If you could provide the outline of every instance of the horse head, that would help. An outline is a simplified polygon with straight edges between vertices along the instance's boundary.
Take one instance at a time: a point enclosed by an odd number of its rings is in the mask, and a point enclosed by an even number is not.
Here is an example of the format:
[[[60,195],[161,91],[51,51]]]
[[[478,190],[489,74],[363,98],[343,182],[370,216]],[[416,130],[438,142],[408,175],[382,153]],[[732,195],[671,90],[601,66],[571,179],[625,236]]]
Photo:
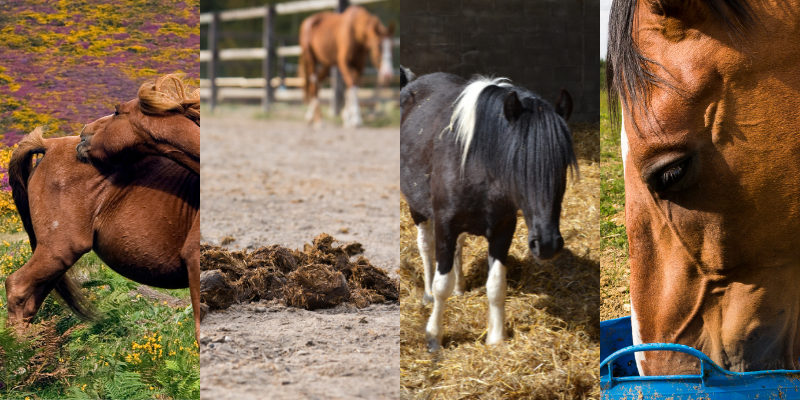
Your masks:
[[[199,127],[200,119],[198,91],[188,92],[183,82],[175,75],[166,75],[153,82],[144,84],[140,87],[137,98],[117,105],[113,114],[101,118],[89,124],[85,125],[80,135],[81,141],[77,147],[78,157],[85,161],[90,159],[103,164],[115,163],[125,159],[140,158],[144,155],[159,155],[168,157],[190,169],[194,169],[195,164],[199,164]]]
[[[518,131],[513,135],[508,135],[521,141],[515,146],[510,146],[514,151],[506,156],[510,158],[499,162],[515,165],[511,172],[520,198],[516,201],[522,210],[529,231],[528,242],[531,253],[540,260],[554,259],[564,247],[564,241],[559,228],[562,201],[566,186],[567,170],[577,170],[577,162],[572,147],[572,136],[566,121],[572,109],[572,97],[563,88],[554,108],[542,99],[522,91],[510,91],[503,100],[503,116],[508,123],[509,129]]]
[[[393,77],[394,73],[392,58],[393,46],[393,38],[395,27],[394,22],[390,22],[388,28],[384,26],[377,17],[373,17],[372,28],[367,30],[368,38],[368,44],[372,58],[373,65],[378,68],[378,86],[387,86]]]
[[[610,27],[608,78],[612,108],[617,105],[615,96],[622,98],[622,145],[626,198],[626,223],[630,248],[632,324],[635,343],[666,342],[686,344],[704,352],[720,365],[734,371],[797,369],[800,352],[800,292],[794,288],[800,280],[800,213],[800,109],[786,106],[800,101],[800,43],[797,39],[800,22],[800,1],[773,3],[766,1],[747,4],[746,0],[698,0],[694,1],[618,0],[613,5]],[[699,363],[694,357],[668,352],[636,353],[637,364],[642,375],[698,373]]]

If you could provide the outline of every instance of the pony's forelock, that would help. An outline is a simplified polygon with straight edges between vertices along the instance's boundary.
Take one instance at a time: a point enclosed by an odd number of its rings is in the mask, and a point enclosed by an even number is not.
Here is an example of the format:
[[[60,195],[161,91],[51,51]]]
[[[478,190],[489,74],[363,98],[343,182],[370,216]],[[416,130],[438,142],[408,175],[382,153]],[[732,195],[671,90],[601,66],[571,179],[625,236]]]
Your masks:
[[[489,86],[512,87],[509,79],[502,77],[498,78],[482,76],[476,76],[461,92],[454,102],[453,107],[454,108],[448,128],[455,133],[457,141],[462,147],[462,157],[461,166],[463,170],[475,130],[478,100],[481,94]]]
[[[186,84],[180,75],[174,74],[168,74],[158,78],[153,82],[149,82],[141,85],[138,92],[139,108],[143,113],[151,115],[165,115],[174,112],[180,113],[199,124],[200,118],[200,93],[199,89],[192,89],[190,85]]]
[[[506,186],[509,192],[521,194],[520,204],[536,205],[535,209],[543,210],[561,203],[552,201],[563,195],[568,171],[574,173],[579,177],[578,164],[573,148],[572,136],[568,125],[564,119],[556,113],[555,108],[542,98],[523,88],[506,84],[502,85],[487,85],[481,90],[474,108],[474,122],[472,126],[470,158],[484,167],[498,184]],[[514,122],[508,122],[504,112],[505,101],[511,91],[515,92],[525,109]]]

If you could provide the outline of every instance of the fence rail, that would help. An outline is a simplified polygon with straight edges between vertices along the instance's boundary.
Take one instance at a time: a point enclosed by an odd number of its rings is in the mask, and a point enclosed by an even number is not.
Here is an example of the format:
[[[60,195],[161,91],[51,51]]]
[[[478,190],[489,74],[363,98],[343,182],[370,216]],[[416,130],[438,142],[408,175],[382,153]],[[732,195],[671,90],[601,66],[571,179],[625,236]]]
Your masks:
[[[268,111],[271,102],[302,99],[302,94],[298,89],[282,90],[280,95],[276,96],[275,89],[282,86],[297,87],[303,84],[302,78],[284,78],[285,71],[282,71],[280,78],[276,78],[272,60],[301,55],[301,46],[275,46],[274,19],[276,15],[282,15],[331,9],[343,10],[348,4],[363,4],[374,3],[387,0],[301,0],[264,6],[204,13],[200,14],[200,24],[209,24],[208,37],[208,50],[200,50],[200,62],[208,62],[208,79],[201,80],[201,97],[209,99],[209,106],[212,112],[221,98],[261,98],[263,111]],[[263,47],[258,48],[242,48],[218,49],[221,22],[254,19],[264,19],[262,38]],[[219,62],[231,60],[262,60],[262,78],[253,78],[219,77]],[[338,109],[343,95],[343,83],[332,74],[331,78],[334,83],[334,108]],[[381,91],[370,91],[366,96],[377,96]],[[321,98],[330,97],[323,91]],[[399,38],[395,38],[395,45],[399,45]],[[287,95],[287,91],[299,92]],[[219,90],[224,87],[223,93]]]

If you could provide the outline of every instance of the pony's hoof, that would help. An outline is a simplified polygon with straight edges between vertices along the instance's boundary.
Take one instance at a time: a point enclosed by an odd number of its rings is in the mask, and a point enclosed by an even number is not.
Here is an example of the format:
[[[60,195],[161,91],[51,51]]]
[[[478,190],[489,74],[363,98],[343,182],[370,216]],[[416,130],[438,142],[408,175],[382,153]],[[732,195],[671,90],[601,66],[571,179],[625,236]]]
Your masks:
[[[312,127],[315,130],[320,130],[322,127],[322,122],[319,120],[313,122]]]
[[[433,296],[427,293],[424,293],[422,301],[422,305],[426,305],[431,304],[435,301],[434,300]]]
[[[456,288],[453,293],[456,296],[463,296],[464,294],[465,293],[463,289]]]
[[[429,353],[433,353],[441,349],[441,347],[438,339],[434,338],[427,338],[427,348]]]
[[[489,333],[486,340],[486,345],[494,345],[499,344],[506,340],[506,336],[504,331],[499,334]]]

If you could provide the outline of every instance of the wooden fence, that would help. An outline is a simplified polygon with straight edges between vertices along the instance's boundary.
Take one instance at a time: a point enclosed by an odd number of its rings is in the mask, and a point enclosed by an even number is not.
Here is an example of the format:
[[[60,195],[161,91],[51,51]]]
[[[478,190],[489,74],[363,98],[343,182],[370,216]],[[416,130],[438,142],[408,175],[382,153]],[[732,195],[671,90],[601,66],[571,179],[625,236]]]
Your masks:
[[[299,57],[301,52],[300,46],[277,46],[274,29],[276,16],[282,15],[331,9],[336,9],[341,13],[349,4],[363,4],[379,2],[384,0],[302,0],[256,7],[204,13],[200,14],[200,24],[209,24],[208,35],[208,50],[200,50],[200,62],[208,62],[208,79],[201,79],[201,98],[207,99],[212,113],[220,98],[220,88],[226,88],[222,98],[238,99],[247,98],[262,98],[262,110],[267,111],[274,101],[285,101],[302,100],[303,95],[300,89],[287,89],[276,93],[277,87],[303,87],[302,78],[285,78],[285,57]],[[220,22],[252,19],[263,18],[262,48],[237,48],[219,49]],[[262,60],[262,78],[219,77],[219,62],[231,60]],[[341,108],[344,96],[344,85],[338,73],[331,71],[332,90],[321,90],[320,97],[332,97],[333,106],[337,115]],[[388,88],[386,90],[366,89],[359,93],[359,98],[380,97],[394,97],[395,90]],[[276,76],[276,57],[282,69],[280,76]],[[399,44],[399,39],[395,39],[395,45]]]

